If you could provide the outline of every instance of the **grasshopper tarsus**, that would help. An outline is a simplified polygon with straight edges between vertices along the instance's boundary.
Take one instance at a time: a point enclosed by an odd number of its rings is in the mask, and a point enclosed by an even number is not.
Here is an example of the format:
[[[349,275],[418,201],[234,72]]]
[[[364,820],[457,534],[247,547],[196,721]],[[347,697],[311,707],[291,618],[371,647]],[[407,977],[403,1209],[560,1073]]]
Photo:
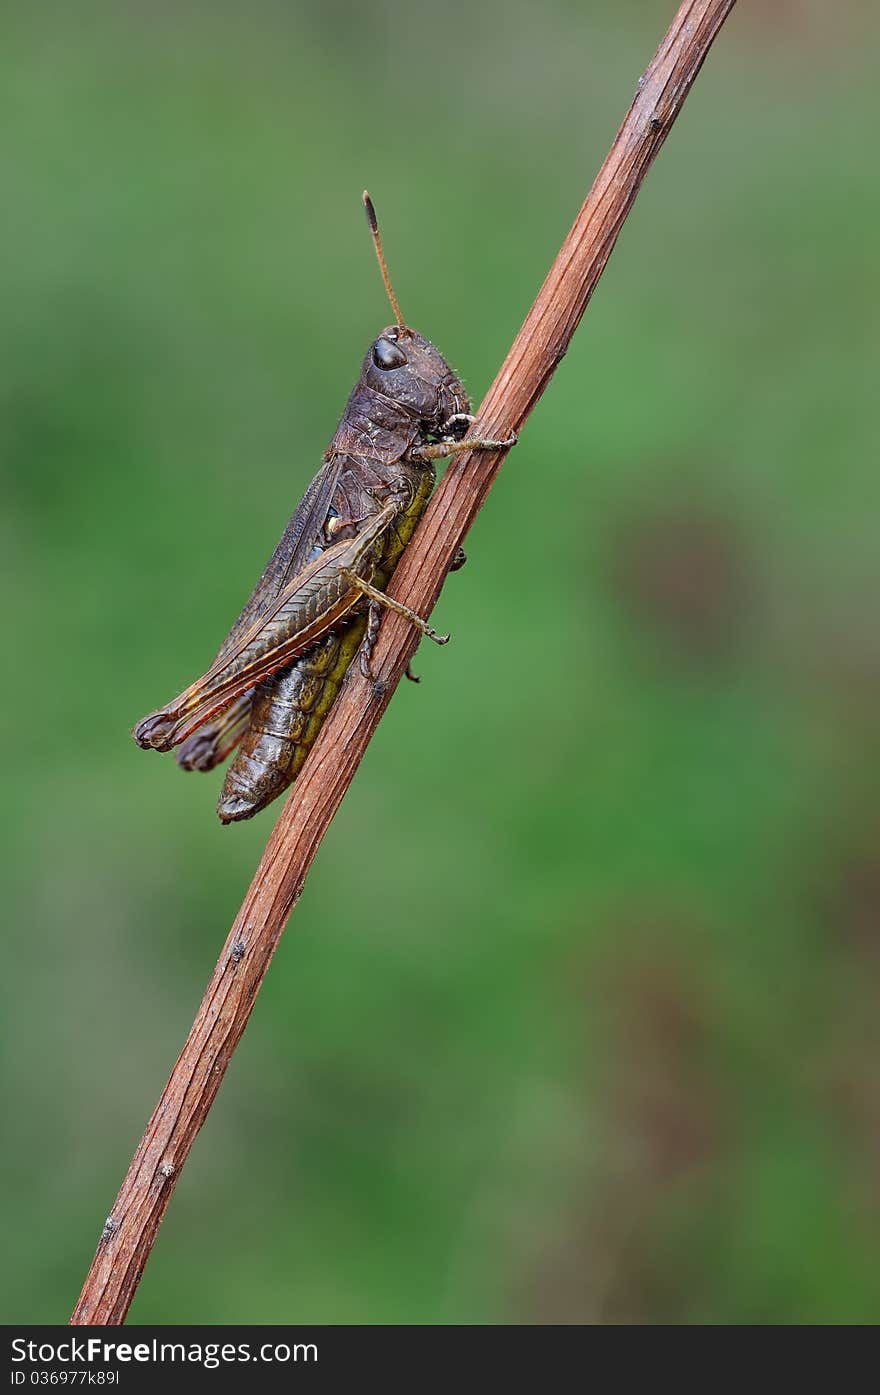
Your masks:
[[[415,684],[420,684],[422,681],[421,676],[414,673],[409,663],[408,663],[405,670],[405,678],[409,681]]]
[[[459,547],[454,556],[449,568],[450,573],[461,570],[467,562],[467,554],[463,548]]]

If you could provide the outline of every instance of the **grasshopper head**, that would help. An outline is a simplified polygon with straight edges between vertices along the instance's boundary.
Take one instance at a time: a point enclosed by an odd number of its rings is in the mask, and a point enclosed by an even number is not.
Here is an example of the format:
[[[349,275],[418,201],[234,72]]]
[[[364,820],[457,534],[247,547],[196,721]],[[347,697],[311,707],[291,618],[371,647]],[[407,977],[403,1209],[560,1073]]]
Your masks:
[[[436,431],[453,415],[469,411],[469,401],[462,383],[433,344],[408,326],[393,325],[385,329],[372,344],[363,364],[362,379],[367,386],[391,401],[430,432]]]
[[[405,324],[388,270],[374,206],[368,192],[364,190],[363,201],[382,277],[396,321],[378,336],[364,360],[361,381],[419,424],[429,435],[437,432],[452,416],[469,412],[469,402],[462,384],[433,344]]]

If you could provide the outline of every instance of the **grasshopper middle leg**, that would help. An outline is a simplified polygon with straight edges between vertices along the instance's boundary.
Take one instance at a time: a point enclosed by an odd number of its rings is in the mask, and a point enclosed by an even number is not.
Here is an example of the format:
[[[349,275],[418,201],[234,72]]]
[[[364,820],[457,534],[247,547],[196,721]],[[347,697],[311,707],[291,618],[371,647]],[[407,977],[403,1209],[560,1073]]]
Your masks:
[[[386,608],[404,617],[425,635],[441,646],[449,643],[450,635],[441,635],[435,630],[411,608],[393,599],[373,586],[349,568],[343,568],[342,573],[370,602],[368,625],[361,650],[360,663],[361,671],[366,678],[371,679],[370,660],[378,632],[382,609]]]
[[[375,682],[370,665],[370,661],[378,633],[383,607],[381,603],[370,600],[367,625],[363,641],[360,647],[359,664],[361,672],[368,681]],[[414,684],[421,684],[421,677],[413,672],[411,663],[407,663],[404,677]]]

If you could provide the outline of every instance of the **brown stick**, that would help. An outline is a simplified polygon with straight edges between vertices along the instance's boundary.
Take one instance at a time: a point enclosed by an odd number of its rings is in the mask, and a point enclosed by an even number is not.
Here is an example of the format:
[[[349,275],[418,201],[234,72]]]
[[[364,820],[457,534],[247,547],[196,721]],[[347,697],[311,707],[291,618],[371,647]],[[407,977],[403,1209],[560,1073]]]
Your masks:
[[[222,952],[190,1032],[135,1155],[103,1231],[71,1323],[96,1325],[117,1324],[126,1316],[181,1169],[205,1119],[248,1020],[264,976],[315,855],[419,638],[410,624],[391,613],[384,618],[371,667],[386,688],[380,698],[354,666],[282,813]],[[479,419],[484,435],[501,439],[523,425],[565,353],[644,178],[665,139],[734,0],[684,0],[648,70],[596,180],[480,410]],[[500,469],[504,453],[462,456],[450,466],[394,576],[390,593],[423,615],[429,615],[454,556]]]

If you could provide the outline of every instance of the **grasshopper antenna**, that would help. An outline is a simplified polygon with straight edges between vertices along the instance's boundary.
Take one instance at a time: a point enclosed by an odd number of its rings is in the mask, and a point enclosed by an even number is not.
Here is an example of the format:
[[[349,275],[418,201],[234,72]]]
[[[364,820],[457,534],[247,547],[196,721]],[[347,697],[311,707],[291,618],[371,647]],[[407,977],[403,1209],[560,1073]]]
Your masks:
[[[385,288],[394,314],[397,326],[402,330],[406,327],[390,278],[378,226],[378,221],[372,199],[365,189],[362,196],[368,222]]]

